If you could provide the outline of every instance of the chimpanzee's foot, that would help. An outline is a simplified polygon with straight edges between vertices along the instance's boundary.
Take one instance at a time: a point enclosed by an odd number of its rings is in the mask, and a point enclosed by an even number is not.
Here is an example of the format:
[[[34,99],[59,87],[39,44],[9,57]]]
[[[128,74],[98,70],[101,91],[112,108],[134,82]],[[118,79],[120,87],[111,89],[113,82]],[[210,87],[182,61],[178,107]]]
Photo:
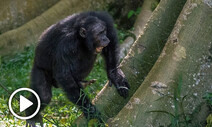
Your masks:
[[[98,111],[94,105],[90,105],[89,108],[85,109],[84,110],[84,114],[87,119],[87,120],[96,119],[100,122],[98,123],[104,123],[103,119],[102,121],[102,116],[100,112]]]

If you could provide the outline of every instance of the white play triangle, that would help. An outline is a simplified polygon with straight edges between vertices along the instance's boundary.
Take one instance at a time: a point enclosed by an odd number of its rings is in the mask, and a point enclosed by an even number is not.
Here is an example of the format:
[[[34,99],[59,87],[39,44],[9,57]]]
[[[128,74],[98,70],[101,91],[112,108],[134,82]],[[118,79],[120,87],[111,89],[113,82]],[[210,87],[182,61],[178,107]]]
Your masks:
[[[24,111],[25,110],[34,104],[32,102],[21,95],[20,96],[20,112]]]

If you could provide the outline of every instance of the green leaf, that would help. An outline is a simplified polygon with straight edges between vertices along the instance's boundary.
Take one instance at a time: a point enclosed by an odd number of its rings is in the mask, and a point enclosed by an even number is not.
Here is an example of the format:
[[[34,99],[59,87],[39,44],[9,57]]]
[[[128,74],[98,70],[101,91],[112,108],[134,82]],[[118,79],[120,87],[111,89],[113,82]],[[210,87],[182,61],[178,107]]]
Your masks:
[[[138,15],[141,11],[141,7],[139,7],[138,9],[137,7],[135,14]]]
[[[135,11],[131,10],[130,12],[129,10],[128,17],[129,18],[131,18],[135,13]]]

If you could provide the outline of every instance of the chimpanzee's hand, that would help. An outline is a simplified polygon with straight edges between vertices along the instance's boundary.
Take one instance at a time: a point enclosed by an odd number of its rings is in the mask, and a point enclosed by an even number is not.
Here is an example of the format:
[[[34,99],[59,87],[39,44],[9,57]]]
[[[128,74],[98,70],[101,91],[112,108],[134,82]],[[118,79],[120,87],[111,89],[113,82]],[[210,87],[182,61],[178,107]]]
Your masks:
[[[129,95],[128,94],[130,87],[127,81],[127,79],[126,79],[124,74],[121,69],[117,68],[116,70],[111,71],[109,79],[110,80],[109,85],[111,85],[111,82],[114,84],[117,89],[117,90],[120,95],[121,96],[125,98]]]

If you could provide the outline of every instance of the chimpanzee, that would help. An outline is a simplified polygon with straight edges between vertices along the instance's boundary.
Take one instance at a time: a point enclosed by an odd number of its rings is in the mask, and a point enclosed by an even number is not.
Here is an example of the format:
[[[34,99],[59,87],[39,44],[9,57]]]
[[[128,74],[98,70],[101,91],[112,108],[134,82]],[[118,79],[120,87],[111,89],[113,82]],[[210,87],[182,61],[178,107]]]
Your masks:
[[[122,71],[118,66],[119,62],[119,58],[118,54],[119,50],[117,35],[116,31],[113,25],[113,21],[109,14],[105,12],[85,12],[72,15],[66,18],[51,26],[46,30],[43,33],[40,38],[37,46],[35,52],[34,63],[31,74],[31,88],[36,91],[39,96],[41,100],[41,110],[50,102],[52,95],[51,90],[52,86],[57,87],[61,86],[66,93],[69,100],[78,106],[83,112],[87,119],[98,118],[100,114],[94,105],[93,106],[88,97],[84,94],[83,89],[81,82],[85,79],[92,69],[98,54],[102,54],[103,58],[105,59],[106,65],[107,75],[110,82],[115,85],[118,92],[122,97],[126,98],[128,95],[129,85]],[[27,125],[35,127],[35,122],[42,123],[40,118],[41,116],[39,114],[32,119],[27,121]],[[27,116],[28,115],[32,114],[36,107],[33,106],[26,111]],[[35,103],[36,103],[34,95],[28,98]]]

